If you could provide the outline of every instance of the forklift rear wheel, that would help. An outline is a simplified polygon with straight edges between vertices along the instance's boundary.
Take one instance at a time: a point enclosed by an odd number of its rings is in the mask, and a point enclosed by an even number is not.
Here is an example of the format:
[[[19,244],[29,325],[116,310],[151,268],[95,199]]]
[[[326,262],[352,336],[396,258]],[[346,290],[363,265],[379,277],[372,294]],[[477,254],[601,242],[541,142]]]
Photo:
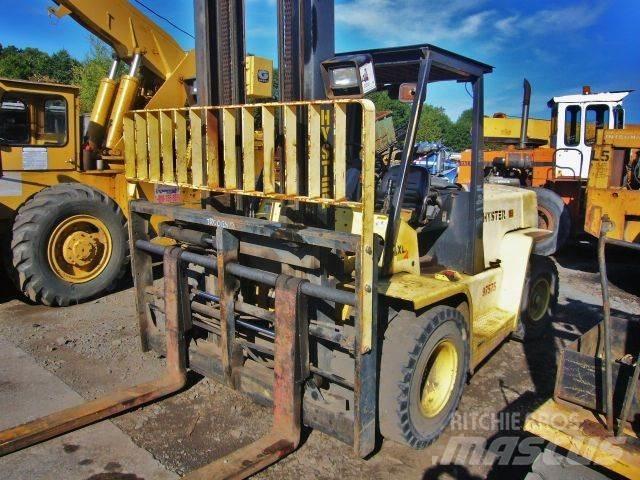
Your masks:
[[[61,184],[45,189],[38,193],[20,209],[13,225],[11,248],[15,279],[18,287],[31,301],[51,306],[63,306],[84,301],[107,293],[113,289],[124,274],[129,263],[128,237],[124,215],[115,202],[102,192],[81,184]]]
[[[523,291],[524,292],[521,306],[519,327],[512,337],[522,341],[534,340],[541,337],[550,330],[554,311],[557,304],[559,288],[558,275],[556,265],[550,258],[533,254],[531,257],[528,271]]]
[[[544,188],[534,188],[537,197],[538,209],[538,228],[549,230],[553,233],[548,237],[541,241],[536,243],[534,249],[536,254],[540,255],[549,256],[554,254],[564,246],[570,234],[571,226],[571,220],[569,210],[561,197],[551,190]]]
[[[411,312],[402,312],[391,323],[385,333],[381,358],[379,414],[380,431],[384,437],[417,449],[423,449],[436,440],[450,422],[460,401],[468,369],[470,354],[465,319],[459,310],[445,306],[438,306],[417,317]]]

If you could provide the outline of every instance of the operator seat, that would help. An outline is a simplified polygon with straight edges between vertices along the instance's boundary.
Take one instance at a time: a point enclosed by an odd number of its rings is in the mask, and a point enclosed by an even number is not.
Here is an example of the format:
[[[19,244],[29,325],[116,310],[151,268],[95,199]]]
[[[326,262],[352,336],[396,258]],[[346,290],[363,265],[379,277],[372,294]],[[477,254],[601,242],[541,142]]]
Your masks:
[[[407,181],[405,193],[401,208],[409,210],[412,212],[410,223],[418,223],[422,215],[424,206],[425,198],[428,194],[430,189],[430,174],[427,167],[416,165],[410,165],[407,177]],[[397,186],[401,171],[400,165],[395,165],[388,169],[378,187],[376,194],[376,207],[378,210],[382,208],[386,197],[389,196],[390,202]]]

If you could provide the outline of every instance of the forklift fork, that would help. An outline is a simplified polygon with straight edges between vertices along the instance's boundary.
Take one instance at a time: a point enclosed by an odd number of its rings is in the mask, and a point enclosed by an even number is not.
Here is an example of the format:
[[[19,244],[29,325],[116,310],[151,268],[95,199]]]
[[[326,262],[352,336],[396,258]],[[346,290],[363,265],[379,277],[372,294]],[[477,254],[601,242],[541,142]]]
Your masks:
[[[301,293],[300,287],[307,280],[280,274],[276,280],[275,299],[275,343],[273,401],[273,422],[271,431],[265,436],[250,444],[193,472],[184,478],[191,480],[228,480],[245,478],[265,468],[294,451],[300,443],[303,387],[309,373],[307,304],[305,295]]]
[[[186,384],[186,347],[183,316],[179,311],[180,305],[179,296],[181,289],[181,249],[175,247],[164,251],[164,284],[166,303],[166,373],[159,379],[116,391],[104,397],[60,411],[0,432],[0,457],[100,421],[179,391]]]
[[[295,450],[300,442],[302,419],[302,399],[304,383],[309,375],[308,325],[306,296],[301,292],[301,286],[308,281],[282,274],[277,277],[275,291],[275,342],[273,400],[273,426],[269,433],[257,441],[187,475],[188,480],[211,479],[220,480],[245,478],[267,467]],[[158,380],[117,391],[102,398],[43,417],[7,430],[0,432],[0,456],[5,455],[81,428],[166,396],[183,388],[186,382],[187,352],[185,334],[185,325],[189,311],[184,306],[189,304],[188,287],[183,271],[182,250],[178,246],[164,250],[164,287],[167,373]]]

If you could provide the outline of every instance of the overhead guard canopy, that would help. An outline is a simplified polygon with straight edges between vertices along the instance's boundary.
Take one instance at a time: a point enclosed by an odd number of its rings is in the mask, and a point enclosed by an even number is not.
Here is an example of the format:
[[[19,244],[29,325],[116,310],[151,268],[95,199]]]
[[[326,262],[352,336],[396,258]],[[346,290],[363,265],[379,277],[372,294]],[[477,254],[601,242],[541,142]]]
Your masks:
[[[429,51],[432,62],[428,82],[449,81],[467,82],[493,71],[493,67],[461,55],[429,44],[422,44],[409,46],[395,47],[339,53],[335,56],[367,54],[372,56],[376,79],[379,85],[397,85],[409,82],[415,82],[418,77],[420,64]]]

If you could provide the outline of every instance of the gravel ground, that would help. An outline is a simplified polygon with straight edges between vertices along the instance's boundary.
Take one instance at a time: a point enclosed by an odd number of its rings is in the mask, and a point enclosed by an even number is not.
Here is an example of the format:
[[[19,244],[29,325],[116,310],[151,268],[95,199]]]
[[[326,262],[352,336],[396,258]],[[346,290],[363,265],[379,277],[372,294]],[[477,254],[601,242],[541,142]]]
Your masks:
[[[455,422],[435,444],[423,451],[414,451],[391,442],[385,442],[366,460],[356,458],[348,446],[319,432],[310,432],[297,452],[257,476],[262,479],[369,478],[438,479],[523,478],[527,466],[501,466],[499,460],[510,438],[519,438],[524,416],[550,397],[553,391],[557,348],[597,322],[600,317],[600,293],[593,247],[578,245],[559,257],[560,291],[558,312],[552,336],[526,346],[516,342],[506,342],[482,365],[465,390]],[[163,372],[164,360],[153,353],[140,353],[134,314],[132,289],[128,288],[105,298],[82,305],[56,309],[26,304],[11,291],[0,292],[0,335],[33,356],[38,362],[86,399],[92,399],[118,387],[151,380]],[[115,424],[168,468],[181,475],[256,439],[269,430],[271,418],[270,411],[253,403],[247,398],[213,381],[192,374],[188,388],[172,397],[116,418]],[[616,314],[640,314],[638,285],[632,274],[639,257],[625,252],[613,252],[610,276],[613,286],[613,307]],[[452,447],[467,442],[480,442],[486,450],[483,456],[467,462],[450,455]],[[8,284],[0,278],[0,285]]]

